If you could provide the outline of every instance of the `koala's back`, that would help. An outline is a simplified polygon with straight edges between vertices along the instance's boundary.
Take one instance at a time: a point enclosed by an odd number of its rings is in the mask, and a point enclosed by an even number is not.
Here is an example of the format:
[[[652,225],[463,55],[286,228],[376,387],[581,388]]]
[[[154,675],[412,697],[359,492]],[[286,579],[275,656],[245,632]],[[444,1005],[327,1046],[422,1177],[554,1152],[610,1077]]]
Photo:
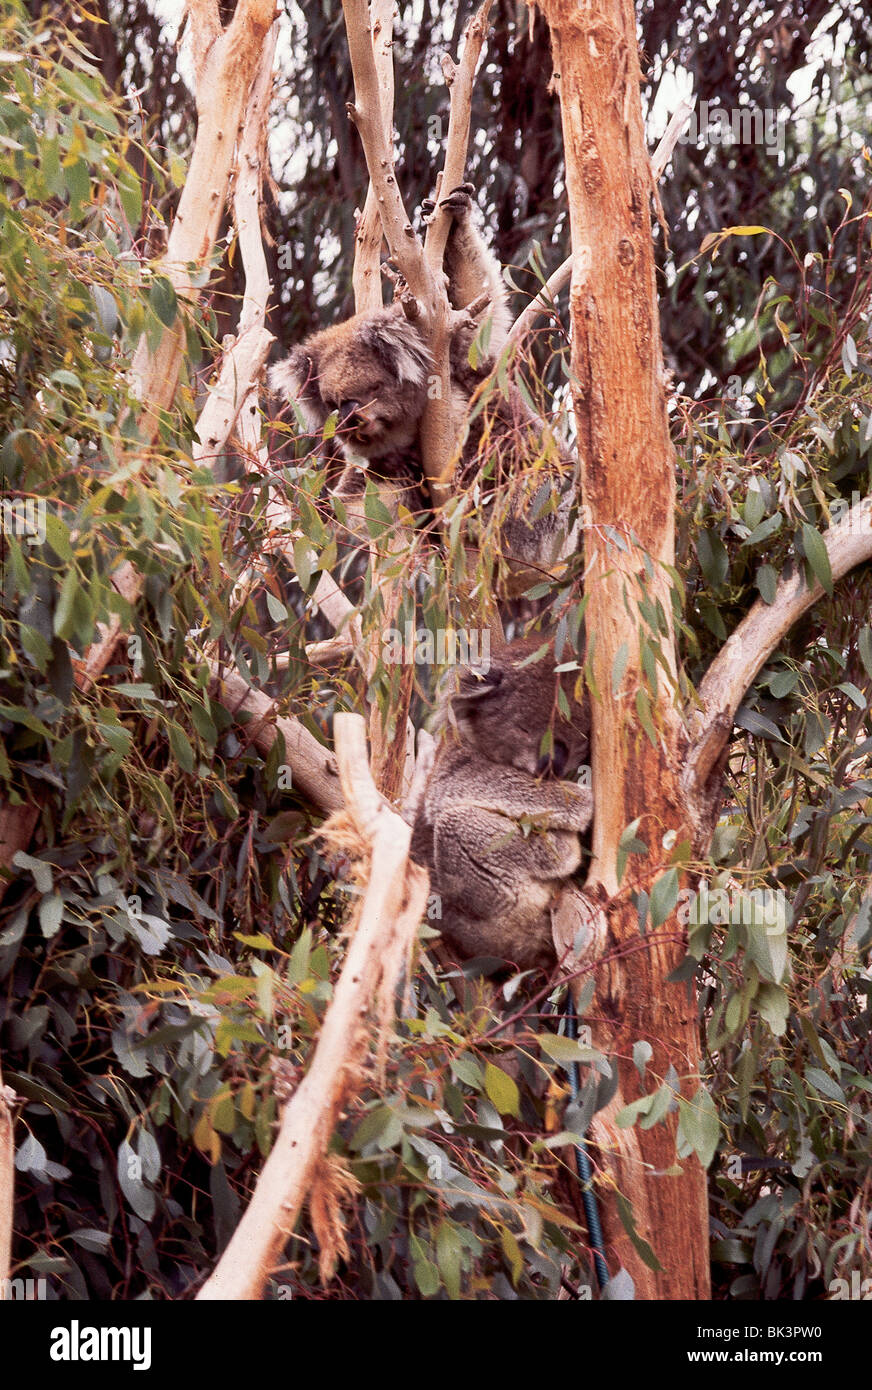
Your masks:
[[[555,673],[553,660],[526,667],[519,664],[542,644],[540,638],[507,650],[487,673],[470,669],[459,672],[458,690],[441,701],[442,732],[429,782],[415,821],[411,856],[430,870],[432,886],[441,899],[440,931],[461,956],[488,955],[508,959],[527,969],[554,961],[549,906],[561,883],[578,869],[581,859],[580,833],[590,823],[591,793],[553,775],[556,758],[561,771],[578,765],[587,750],[587,726],[583,709],[576,721],[553,720],[556,685],[564,679]],[[550,752],[542,752],[543,739],[552,724]]]

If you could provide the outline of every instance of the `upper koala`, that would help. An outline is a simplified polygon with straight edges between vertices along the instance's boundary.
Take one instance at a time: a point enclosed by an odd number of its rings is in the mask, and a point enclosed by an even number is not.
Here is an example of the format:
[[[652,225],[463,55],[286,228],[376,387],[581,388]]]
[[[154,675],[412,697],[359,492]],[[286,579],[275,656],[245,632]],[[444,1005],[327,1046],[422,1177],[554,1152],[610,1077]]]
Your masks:
[[[554,963],[549,906],[557,889],[581,864],[580,836],[593,815],[591,791],[561,779],[574,773],[588,757],[587,709],[572,707],[575,672],[557,674],[552,654],[524,665],[544,644],[539,636],[507,647],[489,670],[461,669],[456,690],[442,699],[438,719],[441,731],[433,769],[414,823],[410,855],[429,869],[433,888],[441,897],[440,931],[461,956],[497,955],[525,968]],[[558,712],[557,687],[561,685],[574,715],[569,721]]]
[[[312,432],[320,430],[334,410],[337,414],[337,434],[347,465],[335,493],[347,508],[351,524],[361,521],[360,535],[369,535],[359,515],[359,500],[365,488],[366,474],[392,482],[393,499],[413,513],[427,511],[418,436],[434,366],[420,327],[406,318],[399,303],[390,307],[355,315],[346,322],[313,334],[270,371],[270,385],[279,395],[298,401]],[[453,217],[445,258],[449,298],[454,308],[464,308],[485,291],[490,299],[488,354],[473,371],[468,361],[475,328],[457,330],[451,345],[452,424],[455,437],[462,437],[470,395],[489,372],[507,337],[509,315],[500,267],[472,222],[470,185],[463,185],[442,202]],[[492,462],[487,485],[493,493],[507,483],[515,486],[533,460],[546,455],[552,477],[571,473],[573,461],[513,386],[494,403],[486,431],[483,411],[467,427],[460,465],[460,481],[464,486],[484,463],[482,441],[487,436],[487,454]],[[501,534],[507,557],[547,567],[565,539],[568,498],[556,509],[541,506],[537,497],[537,516],[527,520],[523,502],[510,506]]]

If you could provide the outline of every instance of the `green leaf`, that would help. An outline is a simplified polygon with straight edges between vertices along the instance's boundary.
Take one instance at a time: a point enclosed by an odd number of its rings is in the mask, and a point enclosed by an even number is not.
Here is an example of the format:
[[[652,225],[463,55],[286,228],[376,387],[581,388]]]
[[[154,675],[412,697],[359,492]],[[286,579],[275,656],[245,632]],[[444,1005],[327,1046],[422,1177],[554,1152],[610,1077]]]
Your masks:
[[[789,997],[781,985],[764,981],[758,988],[753,1004],[775,1036],[780,1037],[786,1032],[790,1009]]]
[[[696,547],[701,569],[708,584],[713,588],[719,588],[725,581],[729,571],[729,559],[727,551],[718,533],[713,530],[702,530],[699,535]]]
[[[845,1094],[840,1085],[825,1072],[818,1068],[809,1066],[804,1073],[806,1081],[818,1092],[829,1099],[845,1104],[846,1100]]]
[[[535,1035],[541,1048],[553,1061],[563,1064],[570,1064],[574,1062],[588,1062],[593,1060],[599,1055],[596,1050],[582,1044],[578,1041],[563,1035],[544,1033]]]
[[[833,581],[830,563],[825,543],[819,532],[813,527],[804,522],[802,529],[802,535],[803,547],[806,557],[816,578],[829,596],[833,594]]]
[[[311,581],[315,558],[311,545],[301,536],[294,543],[293,547],[295,572],[303,590],[308,591]]]
[[[53,886],[53,869],[51,864],[33,857],[20,850],[15,853],[12,862],[13,866],[20,869],[27,869],[32,873],[38,892],[43,895],[51,893]]]
[[[51,938],[56,935],[61,925],[64,905],[62,897],[57,892],[49,896],[42,897],[39,903],[38,912],[41,931],[46,938]]]
[[[123,210],[131,230],[135,232],[138,227],[142,217],[142,190],[140,180],[131,167],[126,165],[120,171],[118,177],[118,191]]]
[[[268,590],[266,590],[266,604],[269,615],[272,620],[277,623],[285,623],[288,619],[288,611],[284,604]]]
[[[439,1289],[440,1284],[437,1266],[429,1260],[423,1259],[413,1260],[413,1268],[415,1280],[421,1295],[426,1298],[435,1296]]]
[[[617,1192],[615,1199],[620,1220],[627,1234],[637,1253],[647,1267],[656,1272],[663,1272],[663,1267],[648,1242],[641,1237],[636,1230],[632,1207],[626,1197]]]
[[[778,512],[766,519],[749,534],[742,543],[746,548],[758,544],[774,535],[782,528],[782,514]]]
[[[47,510],[45,516],[46,539],[60,561],[67,564],[72,564],[74,558],[69,536],[69,531],[65,524],[54,512]]]
[[[670,915],[678,902],[678,867],[673,867],[655,881],[650,893],[650,911],[652,927],[657,929]]]
[[[720,1137],[720,1126],[716,1107],[712,1098],[702,1084],[693,1099],[689,1101],[679,1095],[678,1100],[680,1116],[679,1125],[679,1133],[697,1154],[703,1167],[707,1169],[711,1163],[717,1150]]]
[[[516,1082],[505,1072],[491,1063],[487,1063],[485,1070],[485,1092],[497,1110],[502,1114],[507,1114],[517,1117],[519,1113],[520,1097]]]
[[[872,629],[868,625],[860,630],[858,637],[858,649],[861,661],[868,676],[872,679]]]
[[[523,1256],[517,1240],[507,1227],[503,1227],[501,1233],[502,1246],[510,1271],[513,1284],[517,1285],[523,1271]]]
[[[629,653],[628,642],[622,642],[615,655],[613,663],[611,680],[613,696],[617,696],[627,665]]]
[[[54,615],[53,626],[55,635],[67,641],[75,628],[75,615],[74,602],[80,583],[79,577],[75,568],[69,568],[63,582]]]
[[[650,700],[645,690],[637,689],[635,697],[635,704],[639,719],[653,747],[658,748],[657,737],[652,718]]]
[[[769,680],[769,688],[774,698],[779,699],[783,698],[794,689],[799,679],[798,672],[789,669],[775,672]]]
[[[451,1059],[450,1068],[453,1075],[462,1083],[477,1091],[481,1090],[484,1083],[484,1076],[480,1065],[476,1059],[468,1055],[463,1054]]]
[[[771,606],[775,601],[777,589],[777,571],[770,565],[762,565],[757,569],[755,582],[759,593],[766,604]]]
[[[178,302],[175,289],[170,280],[163,276],[155,276],[152,282],[149,294],[149,302],[158,320],[168,328],[172,327],[178,312]]]
[[[184,772],[191,773],[195,765],[195,755],[191,744],[181,727],[174,721],[169,721],[167,727],[169,742],[174,758]]]
[[[753,483],[749,485],[743,509],[744,522],[752,530],[762,521],[765,510],[765,504],[760,488]]]
[[[629,854],[648,855],[648,846],[635,835],[641,821],[641,817],[637,817],[623,831],[620,838],[616,859],[616,869],[618,885],[623,881],[627,861]]]

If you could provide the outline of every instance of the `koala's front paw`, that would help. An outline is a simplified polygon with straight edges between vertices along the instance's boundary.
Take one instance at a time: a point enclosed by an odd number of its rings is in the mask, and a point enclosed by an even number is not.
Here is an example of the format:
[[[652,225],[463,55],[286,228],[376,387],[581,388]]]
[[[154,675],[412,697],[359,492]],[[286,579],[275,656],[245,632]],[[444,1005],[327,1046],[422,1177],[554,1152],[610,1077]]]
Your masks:
[[[473,205],[474,184],[466,182],[456,187],[444,198],[439,200],[439,206],[443,208],[456,220],[461,221],[468,217],[471,212]],[[430,219],[435,211],[437,205],[435,199],[427,198],[422,201],[421,208],[425,218]]]
[[[440,200],[440,205],[456,219],[461,220],[469,215],[472,211],[475,188],[474,184],[467,182],[456,187],[444,198]]]

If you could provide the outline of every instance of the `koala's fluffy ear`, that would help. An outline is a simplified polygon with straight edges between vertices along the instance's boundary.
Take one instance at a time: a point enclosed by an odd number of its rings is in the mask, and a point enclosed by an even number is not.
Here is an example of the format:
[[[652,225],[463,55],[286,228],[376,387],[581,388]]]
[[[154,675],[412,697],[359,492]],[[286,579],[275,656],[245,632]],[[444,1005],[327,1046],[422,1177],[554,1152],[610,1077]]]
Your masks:
[[[288,400],[315,401],[320,398],[314,360],[304,345],[299,345],[283,360],[275,364],[268,373],[268,382],[270,389],[278,395]]]
[[[459,712],[474,705],[496,691],[502,683],[504,672],[498,667],[494,667],[485,672],[480,668],[463,668],[459,673],[458,688],[452,697],[452,706]]]
[[[406,382],[422,387],[434,363],[417,327],[401,314],[392,309],[383,309],[366,317],[360,325],[360,337],[362,346],[374,353],[384,365],[390,374],[400,382]]]

